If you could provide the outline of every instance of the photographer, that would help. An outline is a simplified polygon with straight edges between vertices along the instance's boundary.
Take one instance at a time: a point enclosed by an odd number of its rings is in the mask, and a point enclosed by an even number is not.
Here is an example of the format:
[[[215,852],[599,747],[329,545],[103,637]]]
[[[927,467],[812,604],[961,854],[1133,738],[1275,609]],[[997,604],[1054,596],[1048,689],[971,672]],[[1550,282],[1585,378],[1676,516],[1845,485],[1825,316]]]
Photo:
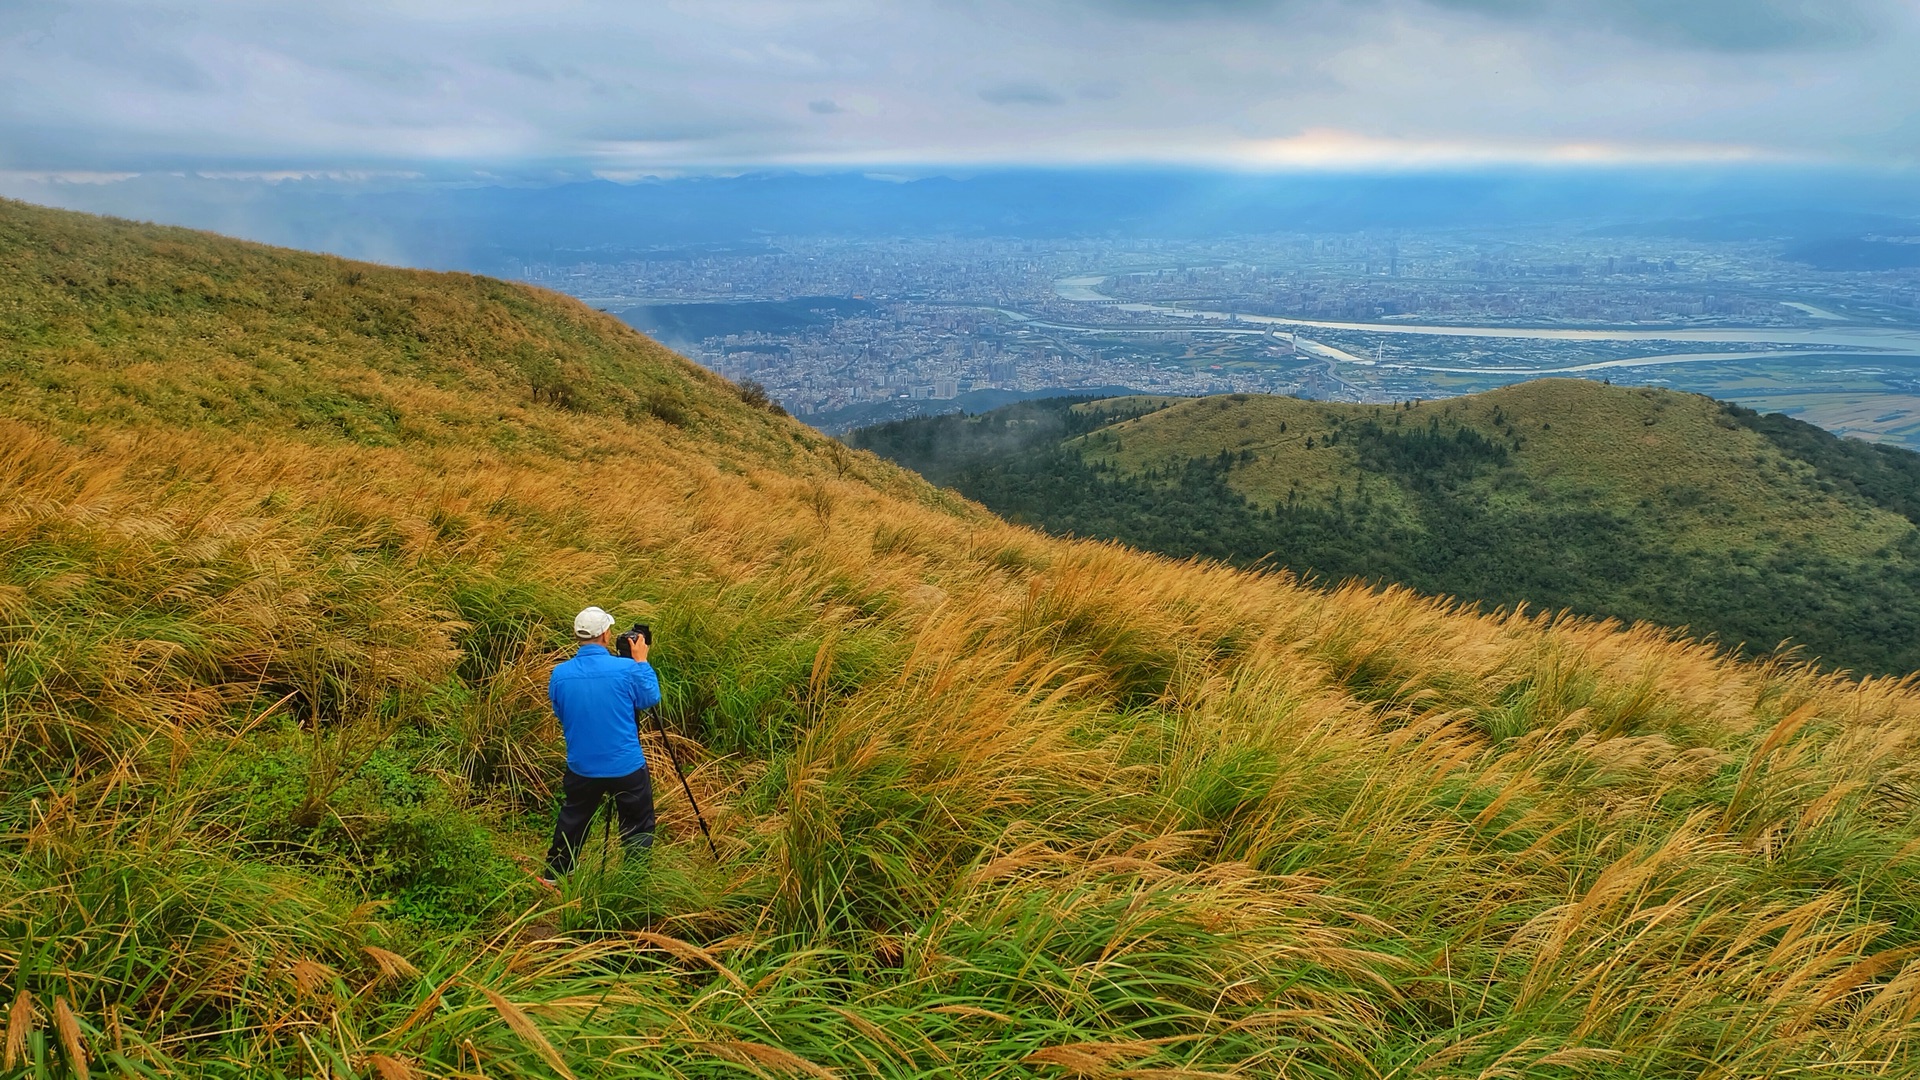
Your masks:
[[[604,797],[611,796],[618,814],[623,844],[643,849],[652,846],[656,819],[651,783],[637,728],[637,714],[661,701],[658,679],[647,659],[649,641],[640,633],[619,636],[622,653],[630,651],[631,659],[613,653],[615,618],[598,607],[588,607],[575,618],[574,635],[582,644],[573,658],[556,666],[549,682],[549,698],[565,735],[568,767],[563,782],[564,796],[547,859],[548,883],[570,872],[596,810]]]

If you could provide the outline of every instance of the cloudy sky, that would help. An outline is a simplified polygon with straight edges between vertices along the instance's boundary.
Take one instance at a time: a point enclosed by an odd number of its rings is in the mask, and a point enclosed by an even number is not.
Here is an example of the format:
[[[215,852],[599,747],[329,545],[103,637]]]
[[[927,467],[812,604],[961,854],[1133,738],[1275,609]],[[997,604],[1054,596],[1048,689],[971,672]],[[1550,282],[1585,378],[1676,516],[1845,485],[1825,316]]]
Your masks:
[[[885,169],[1023,164],[1171,164],[1257,168],[1388,167],[1518,162],[1596,163],[1774,161],[1903,168],[1920,165],[1920,5],[1908,0],[850,0],[617,0],[564,4],[523,0],[336,0],[307,4],[245,0],[0,1],[0,174],[92,178],[165,170],[227,175],[635,176],[764,167]]]

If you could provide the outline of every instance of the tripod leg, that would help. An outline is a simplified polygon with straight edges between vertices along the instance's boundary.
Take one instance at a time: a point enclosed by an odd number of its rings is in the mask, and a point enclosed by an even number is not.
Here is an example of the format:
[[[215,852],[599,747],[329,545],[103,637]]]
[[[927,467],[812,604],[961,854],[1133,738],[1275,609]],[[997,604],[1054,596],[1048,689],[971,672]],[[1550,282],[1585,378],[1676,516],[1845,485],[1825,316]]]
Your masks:
[[[602,869],[603,873],[610,867],[613,845],[614,819],[616,815],[615,798],[609,794],[601,801],[600,812],[604,820]]]
[[[649,710],[652,714],[664,746],[672,763],[704,837],[715,860],[719,859],[717,848],[697,801],[694,797],[684,771],[680,764],[672,746],[671,739],[658,713]]]

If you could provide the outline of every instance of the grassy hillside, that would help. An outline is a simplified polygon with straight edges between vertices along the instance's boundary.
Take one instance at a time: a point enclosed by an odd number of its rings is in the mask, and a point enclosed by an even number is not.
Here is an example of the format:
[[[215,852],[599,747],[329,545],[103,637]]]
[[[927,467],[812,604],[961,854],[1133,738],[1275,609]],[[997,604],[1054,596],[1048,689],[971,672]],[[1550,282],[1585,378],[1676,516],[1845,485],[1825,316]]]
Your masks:
[[[1063,533],[1108,537],[1171,554],[1274,563],[1330,580],[1354,577],[1500,605],[1521,604],[1681,627],[1765,654],[1787,640],[1826,663],[1874,673],[1907,673],[1920,664],[1920,454],[1841,439],[1783,416],[1763,416],[1696,395],[1551,379],[1441,402],[1362,406],[1253,395],[1192,399],[1123,398],[1072,405],[1033,405],[975,418],[913,421],[861,431],[853,441],[916,468],[1013,518]]]
[[[1401,590],[1333,589],[1018,529],[767,411],[602,316],[550,294],[473,278],[397,271],[0,204],[0,814],[0,1071],[30,1075],[473,1077],[971,1076],[1842,1076],[1911,1074],[1920,1020],[1920,694],[1908,683],[1845,680],[1792,664],[1741,664],[1650,629],[1456,611]],[[543,687],[573,611],[593,601],[654,624],[668,723],[721,851],[709,857],[675,784],[659,784],[669,839],[644,861],[592,848],[561,899],[546,898],[514,864],[542,850],[562,758]]]

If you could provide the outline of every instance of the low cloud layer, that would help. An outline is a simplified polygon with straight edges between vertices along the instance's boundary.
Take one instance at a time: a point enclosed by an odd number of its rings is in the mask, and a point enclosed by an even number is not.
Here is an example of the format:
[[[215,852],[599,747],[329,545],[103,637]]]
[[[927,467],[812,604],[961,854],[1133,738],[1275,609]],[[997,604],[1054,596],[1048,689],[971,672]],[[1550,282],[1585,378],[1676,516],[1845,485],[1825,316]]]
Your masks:
[[[1904,0],[1204,0],[1176,4],[1133,0],[925,0],[729,0],[638,5],[610,0],[554,7],[521,0],[286,5],[254,0],[63,3],[15,0],[0,23],[0,173],[80,177],[155,171],[437,173],[533,178],[761,167],[1160,163],[1278,168],[1476,163],[1778,160],[1902,166],[1920,163],[1919,14]]]

